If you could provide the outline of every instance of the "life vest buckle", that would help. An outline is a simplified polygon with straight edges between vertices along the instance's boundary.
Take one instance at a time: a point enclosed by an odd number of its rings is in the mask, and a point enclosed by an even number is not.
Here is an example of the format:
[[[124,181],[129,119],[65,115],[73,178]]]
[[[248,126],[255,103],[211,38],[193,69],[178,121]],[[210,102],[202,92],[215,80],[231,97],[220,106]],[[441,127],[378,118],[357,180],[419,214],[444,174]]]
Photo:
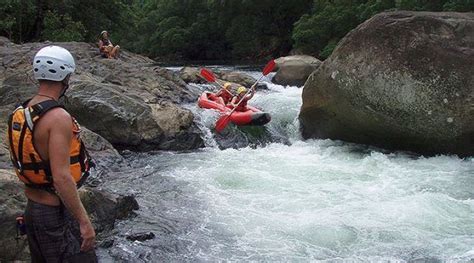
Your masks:
[[[20,174],[23,174],[23,167],[19,161],[15,162],[17,163],[16,167]]]

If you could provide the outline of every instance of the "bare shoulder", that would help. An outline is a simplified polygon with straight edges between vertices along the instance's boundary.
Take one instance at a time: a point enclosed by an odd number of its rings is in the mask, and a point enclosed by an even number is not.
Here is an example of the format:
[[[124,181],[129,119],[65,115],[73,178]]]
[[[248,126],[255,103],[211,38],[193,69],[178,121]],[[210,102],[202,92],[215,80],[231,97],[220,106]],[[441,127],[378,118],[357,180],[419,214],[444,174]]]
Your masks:
[[[55,108],[50,110],[42,117],[42,121],[43,125],[47,125],[51,128],[68,128],[72,127],[72,118],[70,114],[65,110],[62,108]]]

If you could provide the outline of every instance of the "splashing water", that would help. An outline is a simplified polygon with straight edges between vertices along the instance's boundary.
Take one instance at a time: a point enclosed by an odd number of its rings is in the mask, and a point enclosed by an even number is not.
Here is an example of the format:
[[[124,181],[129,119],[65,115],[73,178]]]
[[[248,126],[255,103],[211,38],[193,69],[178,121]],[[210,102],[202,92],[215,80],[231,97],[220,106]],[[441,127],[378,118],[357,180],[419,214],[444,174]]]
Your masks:
[[[333,262],[380,262],[437,261],[468,262],[474,259],[474,160],[470,158],[463,159],[453,156],[421,157],[402,152],[386,153],[366,146],[329,140],[317,140],[301,141],[298,132],[297,114],[301,105],[301,88],[285,87],[269,84],[269,91],[258,92],[252,103],[272,114],[272,122],[265,127],[271,141],[264,147],[251,147],[218,149],[219,140],[211,128],[218,115],[212,111],[198,109],[193,105],[188,106],[196,113],[208,147],[199,151],[183,153],[166,152],[133,154],[127,157],[131,162],[135,172],[122,176],[131,183],[119,179],[111,183],[115,189],[132,191],[136,195],[141,207],[136,218],[121,222],[116,228],[119,233],[153,231],[158,238],[143,242],[130,242],[118,236],[113,248],[100,253],[102,260],[149,261],[306,261],[325,260]],[[246,133],[234,126],[229,133]]]

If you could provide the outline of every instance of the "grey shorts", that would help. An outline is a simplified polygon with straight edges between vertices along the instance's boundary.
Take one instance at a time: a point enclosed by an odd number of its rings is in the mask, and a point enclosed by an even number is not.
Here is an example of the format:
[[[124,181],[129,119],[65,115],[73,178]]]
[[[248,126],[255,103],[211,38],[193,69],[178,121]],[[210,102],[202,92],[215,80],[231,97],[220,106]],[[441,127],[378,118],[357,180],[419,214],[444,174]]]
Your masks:
[[[83,252],[80,251],[82,240],[80,233],[79,225],[76,221],[63,205],[59,206],[50,206],[41,204],[28,200],[27,206],[25,212],[25,219],[27,235],[32,262],[97,262],[95,251]]]

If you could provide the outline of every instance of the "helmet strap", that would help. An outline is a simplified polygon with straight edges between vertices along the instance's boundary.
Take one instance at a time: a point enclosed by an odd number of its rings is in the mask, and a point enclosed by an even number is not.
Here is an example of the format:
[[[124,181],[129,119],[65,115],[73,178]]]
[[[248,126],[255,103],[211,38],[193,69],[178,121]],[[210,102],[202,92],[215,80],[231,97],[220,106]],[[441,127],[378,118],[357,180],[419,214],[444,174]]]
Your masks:
[[[63,88],[61,92],[61,96],[60,94],[59,99],[63,98],[65,95],[65,94],[69,87],[70,73],[67,77],[62,80]]]
[[[64,87],[59,97],[59,99],[63,98],[64,97],[67,90],[69,86],[70,85],[68,85]]]

